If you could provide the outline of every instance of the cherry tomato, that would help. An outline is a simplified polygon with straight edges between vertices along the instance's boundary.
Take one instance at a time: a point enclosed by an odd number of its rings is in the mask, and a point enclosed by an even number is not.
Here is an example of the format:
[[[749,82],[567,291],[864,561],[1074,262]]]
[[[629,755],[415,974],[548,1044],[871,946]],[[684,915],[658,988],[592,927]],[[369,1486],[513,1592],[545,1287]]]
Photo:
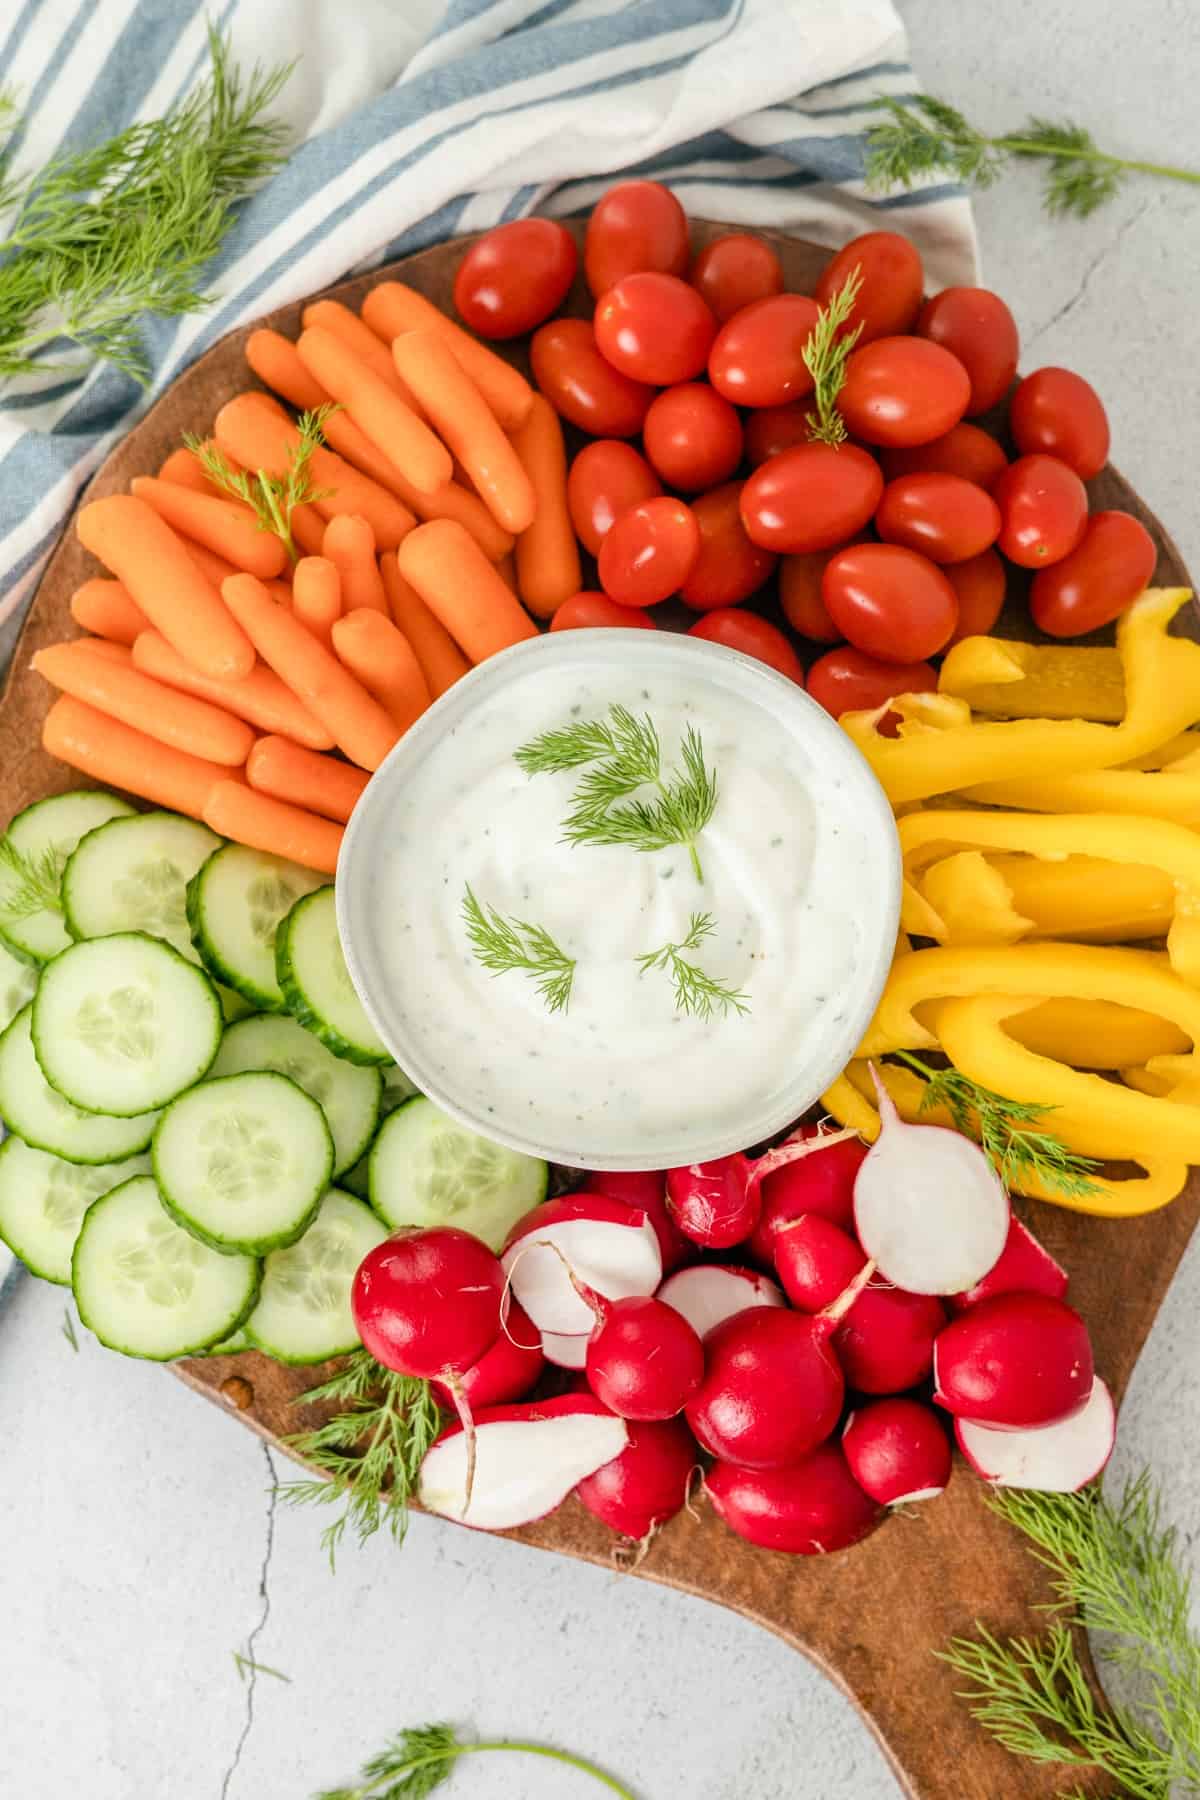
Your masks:
[[[663,481],[685,492],[698,492],[727,480],[741,461],[743,438],[741,422],[735,407],[705,383],[687,383],[667,389],[653,400],[645,421],[643,439],[647,458]]]
[[[830,651],[813,663],[808,672],[808,691],[835,719],[850,711],[874,710],[901,694],[937,691],[938,675],[929,663],[923,661],[907,664],[881,662],[849,644]],[[882,722],[879,728],[883,735],[895,736],[899,719],[892,715]]]
[[[679,277],[654,271],[641,271],[622,278],[597,301],[594,318],[597,347],[614,368],[632,379],[662,386],[688,381],[703,371],[717,328],[715,319],[698,293]]]
[[[593,296],[598,298],[626,274],[653,269],[682,277],[688,263],[688,223],[683,208],[673,194],[661,184],[646,180],[631,180],[610,188],[595,205],[586,227],[584,250],[585,275]]]
[[[813,379],[803,360],[804,346],[818,318],[817,303],[807,296],[779,294],[744,307],[722,326],[711,349],[707,371],[714,387],[732,403],[747,406],[778,406],[812,392]]]
[[[639,607],[653,605],[679,590],[700,553],[700,529],[690,506],[668,495],[642,501],[621,515],[603,539],[597,560],[601,585],[608,596],[623,605]]]
[[[1113,509],[1093,514],[1077,547],[1051,568],[1037,574],[1032,583],[1030,601],[1033,618],[1040,630],[1058,638],[1092,631],[1114,620],[1151,581],[1157,557],[1155,543],[1143,525],[1133,516]]]
[[[743,307],[757,300],[781,293],[784,287],[784,275],[778,256],[762,239],[747,233],[731,233],[716,239],[702,251],[692,264],[689,280],[705,300],[718,321],[722,323]]]
[[[936,563],[957,563],[979,554],[996,540],[1001,524],[999,507],[984,489],[951,474],[927,473],[899,477],[886,486],[876,516],[876,528],[882,540],[919,551]]]
[[[637,607],[619,605],[602,592],[582,591],[560,603],[550,622],[550,631],[607,627],[657,630],[655,621],[649,613]]]
[[[604,537],[617,517],[641,501],[662,494],[661,483],[642,455],[628,443],[613,439],[599,439],[588,444],[578,453],[571,464],[567,484],[568,508],[575,533],[590,554],[596,557]]]
[[[708,612],[689,628],[688,635],[705,639],[761,661],[800,685],[804,685],[804,670],[794,649],[782,631],[759,615],[736,608],[725,608]]]
[[[1018,329],[1010,309],[998,295],[986,288],[949,287],[924,304],[917,325],[917,334],[953,353],[966,369],[970,383],[970,396],[966,411],[969,417],[986,411],[1004,398],[1016,374],[1019,349]]]
[[[569,290],[577,268],[578,256],[574,239],[564,225],[541,217],[512,220],[485,233],[468,251],[459,266],[454,282],[454,304],[465,324],[478,335],[492,339],[504,339],[531,331],[558,309]]]
[[[917,662],[945,648],[957,625],[956,593],[941,570],[929,559],[901,546],[866,543],[839,550],[828,561],[822,580],[822,599],[831,618],[848,641],[868,654],[891,662]]]
[[[824,308],[858,267],[862,282],[844,330],[848,331],[861,324],[860,345],[882,337],[906,333],[912,328],[920,311],[924,282],[923,270],[918,252],[908,240],[893,232],[877,231],[858,236],[840,250],[826,266],[818,282],[815,297]]]
[[[880,454],[886,478],[891,480],[903,475],[928,472],[953,474],[988,489],[1008,465],[1008,459],[998,442],[980,427],[964,422],[952,427],[947,433],[922,445],[884,449]]]
[[[1021,381],[1010,403],[1009,422],[1013,437],[1022,454],[1044,453],[1058,457],[1086,481],[1098,473],[1109,457],[1110,433],[1106,411],[1096,391],[1086,380],[1068,370],[1051,366],[1033,372]]]
[[[873,456],[850,443],[836,447],[813,442],[787,450],[765,462],[745,481],[741,503],[742,519],[750,539],[766,548],[787,553],[816,551],[843,544],[863,528],[876,510],[883,490],[882,474]]]
[[[744,453],[751,466],[755,468],[777,453],[809,441],[811,434],[807,419],[809,406],[801,401],[787,405],[754,409],[744,421]]]
[[[1000,508],[1002,521],[997,547],[1012,561],[1024,567],[1039,568],[1058,562],[1077,546],[1086,528],[1088,503],[1084,485],[1074,471],[1056,457],[1036,454],[1022,456],[1005,471],[993,487],[993,496]]]
[[[894,336],[878,339],[851,353],[837,404],[852,435],[870,444],[905,446],[924,443],[947,432],[961,418],[969,399],[970,381],[964,366],[948,351],[919,337]]]
[[[541,326],[533,335],[529,351],[535,383],[562,417],[595,437],[630,437],[640,431],[655,390],[620,373],[598,351],[591,323],[577,319],[555,319]]]
[[[789,555],[782,560],[779,576],[780,604],[789,624],[802,636],[815,642],[830,644],[841,642],[843,634],[830,618],[822,597],[821,587],[824,570],[834,551],[824,551]]]
[[[958,624],[949,642],[952,646],[966,636],[989,634],[1002,609],[1006,591],[1006,576],[1003,561],[995,550],[990,548],[973,557],[946,567],[944,571],[954,590],[958,601]]]
[[[700,553],[680,588],[680,598],[695,612],[736,605],[762,586],[771,576],[777,561],[775,554],[753,543],[745,533],[739,510],[741,482],[729,482],[702,495],[691,506],[700,532]]]

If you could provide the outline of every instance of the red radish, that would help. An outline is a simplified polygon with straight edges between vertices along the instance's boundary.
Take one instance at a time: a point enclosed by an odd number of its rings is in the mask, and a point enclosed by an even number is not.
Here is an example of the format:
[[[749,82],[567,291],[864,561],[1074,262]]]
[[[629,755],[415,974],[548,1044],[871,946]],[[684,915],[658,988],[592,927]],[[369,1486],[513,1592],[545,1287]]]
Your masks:
[[[676,1227],[666,1206],[666,1171],[643,1172],[595,1172],[587,1174],[583,1191],[605,1194],[647,1214],[658,1237],[664,1275],[681,1266],[692,1256],[692,1248]]]
[[[1109,1460],[1115,1442],[1116,1416],[1111,1395],[1104,1381],[1097,1377],[1085,1406],[1066,1419],[1050,1425],[1019,1431],[997,1429],[966,1419],[955,1420],[956,1438],[966,1459],[975,1472],[994,1486],[1023,1488],[1046,1492],[1075,1492],[1099,1475]]]
[[[956,1130],[903,1122],[873,1067],[882,1129],[855,1177],[854,1199],[856,1233],[862,1247],[888,1281],[914,1294],[953,1294],[972,1287],[992,1269],[1004,1251],[1010,1216],[1008,1197],[990,1162],[978,1145]]]
[[[618,1416],[634,1421],[659,1421],[675,1417],[699,1387],[705,1370],[705,1357],[699,1336],[676,1309],[653,1297],[632,1296],[612,1302],[600,1301],[598,1321],[586,1350],[587,1381],[598,1399]]]
[[[949,1481],[952,1463],[950,1442],[938,1417],[930,1406],[909,1398],[888,1398],[874,1401],[850,1415],[842,1432],[842,1447],[854,1479],[870,1497],[884,1505],[908,1504],[940,1496]]]
[[[420,1474],[417,1499],[425,1510],[481,1529],[502,1530],[530,1523],[553,1511],[577,1484],[620,1455],[628,1441],[628,1426],[588,1395],[573,1394],[554,1399],[487,1408],[475,1420],[474,1480],[472,1484],[466,1436],[459,1425],[451,1425],[425,1455]]]
[[[479,1361],[500,1336],[504,1272],[496,1256],[477,1238],[455,1227],[412,1228],[401,1229],[368,1252],[358,1267],[352,1289],[352,1314],[366,1350],[383,1366],[409,1376],[441,1380],[454,1393],[462,1394],[461,1377]]]
[[[647,1215],[605,1195],[574,1194],[541,1203],[514,1225],[502,1256],[503,1269],[519,1302],[541,1332],[588,1336],[594,1323],[593,1310],[577,1290],[576,1281],[611,1300],[634,1294],[653,1294],[660,1282],[662,1266],[657,1236]]]
[[[541,1336],[541,1347],[546,1360],[556,1366],[573,1370],[583,1370],[586,1364],[587,1348],[589,1340],[588,1333],[571,1335],[543,1332]]]
[[[657,1297],[683,1315],[702,1339],[723,1321],[750,1308],[759,1307],[782,1308],[785,1303],[783,1292],[773,1280],[750,1270],[730,1265],[698,1264],[674,1274],[659,1290]]]
[[[833,1342],[849,1386],[867,1394],[894,1394],[916,1385],[927,1377],[932,1370],[935,1341],[945,1324],[945,1309],[936,1297],[911,1293],[882,1283],[871,1282],[851,1307]]]
[[[862,1538],[880,1521],[881,1509],[855,1482],[841,1448],[827,1443],[793,1466],[765,1471],[745,1469],[720,1461],[707,1474],[704,1485],[717,1513],[733,1532],[759,1547],[800,1555],[824,1554],[848,1547]]]
[[[638,1542],[684,1507],[692,1471],[697,1467],[697,1448],[682,1420],[637,1423],[629,1427],[627,1445],[621,1454],[578,1484],[576,1491],[584,1507],[615,1531]]]
[[[751,1191],[749,1183],[751,1163],[740,1151],[713,1161],[675,1168],[667,1172],[667,1206],[680,1232],[693,1243],[708,1249],[723,1249],[739,1243],[754,1230],[761,1206],[757,1190]]]
[[[468,1406],[475,1410],[517,1400],[529,1394],[542,1372],[545,1360],[538,1332],[522,1309],[515,1303],[510,1303],[501,1333],[489,1349],[460,1377],[460,1391]],[[445,1383],[435,1380],[433,1384],[447,1405],[456,1406],[454,1394]]]
[[[1062,1301],[1042,1294],[1002,1294],[980,1302],[959,1316],[939,1334],[934,1351],[935,1401],[952,1413],[986,1425],[1014,1429],[1048,1425],[1072,1416],[1083,1408],[1091,1392],[1094,1378],[1093,1354],[1087,1329],[1079,1315]]]
[[[762,1213],[749,1241],[750,1254],[768,1266],[774,1266],[773,1233],[780,1222],[815,1213],[852,1232],[854,1179],[867,1153],[867,1145],[853,1130],[826,1130],[817,1125],[805,1125],[775,1149],[755,1161],[750,1180],[762,1195]]]
[[[998,1261],[983,1279],[967,1291],[950,1296],[948,1303],[954,1312],[960,1312],[982,1300],[1007,1292],[1042,1293],[1058,1299],[1065,1298],[1069,1281],[1068,1274],[1021,1221],[1012,1215],[1005,1247]]]
[[[775,1267],[788,1298],[793,1305],[806,1312],[814,1313],[834,1302],[864,1266],[867,1259],[856,1242],[838,1226],[816,1213],[778,1225],[774,1241]]]

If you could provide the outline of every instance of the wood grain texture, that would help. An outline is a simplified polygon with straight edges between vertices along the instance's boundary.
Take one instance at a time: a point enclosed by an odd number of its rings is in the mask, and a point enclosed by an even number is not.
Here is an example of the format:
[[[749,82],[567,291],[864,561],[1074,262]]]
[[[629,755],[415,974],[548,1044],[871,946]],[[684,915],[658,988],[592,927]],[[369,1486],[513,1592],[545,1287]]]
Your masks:
[[[915,1800],[1048,1800],[1063,1787],[1063,1771],[1016,1763],[979,1731],[953,1693],[953,1678],[933,1653],[979,1617],[1000,1633],[1031,1629],[1035,1604],[1047,1598],[1046,1583],[1016,1537],[987,1511],[983,1488],[960,1463],[944,1498],[888,1520],[865,1544],[825,1559],[788,1558],[754,1549],[729,1534],[706,1506],[678,1518],[658,1536],[636,1573],[735,1609],[806,1653],[858,1705],[884,1747],[904,1791]],[[1184,1196],[1163,1212],[1136,1221],[1102,1221],[1035,1204],[1026,1210],[1039,1235],[1072,1272],[1072,1299],[1091,1325],[1098,1366],[1120,1396],[1200,1211],[1200,1184],[1194,1179]],[[29,668],[30,656],[44,644],[77,634],[68,612],[69,595],[97,568],[69,529],[48,567],[17,648],[0,711],[0,783],[5,817],[31,801],[82,783],[40,750],[40,729],[51,695]],[[186,430],[203,432],[223,402],[253,383],[241,355],[248,327],[223,340],[180,378],[102,466],[83,499],[125,489],[133,475],[155,470]],[[180,1363],[174,1373],[274,1444],[311,1422],[294,1402],[324,1371],[290,1369],[250,1354]],[[512,1535],[524,1542],[605,1566],[612,1562],[613,1537],[572,1500],[551,1519]],[[444,245],[330,291],[352,305],[380,275],[396,274],[447,308],[462,242]],[[1158,583],[1186,583],[1186,573],[1171,540],[1120,475],[1109,467],[1090,486],[1094,506],[1121,506],[1143,519],[1159,545]],[[810,292],[828,253],[810,244],[775,237],[791,289]],[[278,310],[266,322],[295,336],[301,307]],[[695,225],[697,249],[724,228]],[[586,312],[586,296],[577,291],[571,310]],[[1081,1790],[1099,1796],[1109,1790],[1098,1782]]]

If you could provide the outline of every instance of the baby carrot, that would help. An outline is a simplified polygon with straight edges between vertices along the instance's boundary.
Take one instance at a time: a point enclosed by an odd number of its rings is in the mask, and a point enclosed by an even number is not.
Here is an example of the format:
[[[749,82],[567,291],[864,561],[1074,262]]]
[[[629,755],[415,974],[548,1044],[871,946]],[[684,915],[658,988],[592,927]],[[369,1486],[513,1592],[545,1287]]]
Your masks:
[[[255,736],[247,724],[205,701],[178,694],[132,666],[120,666],[89,647],[86,639],[45,647],[32,658],[32,666],[56,688],[162,743],[201,759],[234,768],[244,765]]]
[[[307,557],[321,554],[326,524],[326,520],[316,506],[308,503],[300,503],[293,507],[291,515],[291,531],[296,544]]]
[[[330,402],[330,396],[306,370],[297,353],[293,342],[278,332],[261,327],[250,334],[244,347],[244,354],[251,369],[265,385],[299,411],[313,411]],[[328,426],[331,421],[326,421],[325,434],[330,442]]]
[[[512,554],[508,554],[496,563],[496,570],[511,592],[519,597],[515,559]]]
[[[127,667],[132,667],[132,652],[131,647],[95,636],[70,641],[85,648],[90,655]]]
[[[238,568],[223,556],[190,539],[183,539],[185,548],[198,569],[208,578],[219,591],[221,584],[228,576],[239,572]],[[266,580],[264,584],[281,604],[291,605],[291,591],[286,581],[279,578]],[[320,528],[323,529],[323,522],[319,522]]]
[[[402,733],[430,706],[432,696],[412,647],[388,617],[370,609],[358,609],[337,620],[332,629],[333,647],[338,657],[388,711]]]
[[[341,582],[337,568],[332,561],[322,556],[301,558],[294,571],[292,591],[292,610],[294,615],[327,649],[331,648],[331,628],[342,612]]]
[[[374,771],[400,735],[389,715],[291,613],[275,604],[261,583],[247,575],[237,575],[225,582],[222,592],[229,609],[244,628],[261,656],[309,709],[325,724],[344,753],[361,767]]]
[[[235,568],[268,580],[281,574],[288,561],[283,542],[273,533],[260,529],[252,509],[239,501],[212,494],[201,494],[177,484],[139,476],[131,482],[131,491],[150,506],[177,531],[223,558]]]
[[[174,483],[201,494],[213,495],[219,492],[210,481],[199,458],[191,449],[181,445],[168,456],[158,471],[158,480]]]
[[[448,451],[416,412],[339,338],[320,326],[304,330],[296,348],[306,367],[346,410],[370,440],[406,473],[416,488],[424,492],[434,492],[452,477],[452,465]]]
[[[443,520],[420,525],[405,541],[398,556],[399,572],[408,580],[469,657],[477,663],[519,641],[538,635],[536,627],[469,534],[453,521]]]
[[[214,831],[241,844],[334,875],[344,828],[301,808],[284,803],[235,781],[220,781],[212,788],[204,810],[204,822]]]
[[[540,618],[549,618],[563,601],[581,590],[582,574],[577,541],[567,506],[567,462],[559,415],[541,393],[535,394],[528,417],[513,437],[512,444],[532,485],[536,504],[533,520],[517,540],[515,551],[518,593],[530,611]]]
[[[437,698],[470,670],[471,665],[440,621],[399,571],[396,552],[388,551],[380,558],[380,567],[393,621],[412,646],[432,697]]]
[[[303,329],[322,328],[337,337],[409,406],[416,410],[411,393],[394,366],[388,348],[376,335],[351,309],[334,300],[318,300],[305,307],[302,316]]]
[[[218,785],[226,785],[229,768],[168,747],[71,696],[63,695],[52,706],[43,725],[42,744],[49,755],[98,781],[195,818],[202,818],[210,794]]]
[[[182,541],[154,509],[138,496],[117,494],[89,503],[78,513],[77,530],[81,542],[124,583],[131,596],[151,622],[198,671],[215,677],[236,677],[247,674],[255,662],[252,645],[222,603],[220,592],[197,570]]]
[[[397,367],[446,445],[459,460],[491,514],[503,528],[515,534],[525,530],[532,521],[535,507],[534,489],[511,444],[473,379],[466,373],[445,341],[434,331],[417,331],[397,337],[392,348]]]
[[[375,538],[368,521],[356,515],[340,515],[326,525],[323,547],[323,556],[334,564],[340,577],[343,613],[367,607],[387,617],[388,606],[375,555]]]
[[[334,736],[297,698],[272,670],[259,662],[248,675],[238,680],[220,681],[199,674],[184,662],[160,634],[146,629],[133,644],[133,665],[171,688],[212,702],[264,732],[280,734],[312,749],[323,750],[333,748]]]
[[[474,382],[505,431],[517,428],[527,415],[534,391],[519,372],[455,323],[410,286],[391,281],[378,284],[365,297],[361,310],[363,321],[388,344],[404,333],[425,329],[437,333],[449,346],[460,364]]]
[[[84,630],[125,645],[132,645],[139,634],[150,628],[150,622],[121,582],[96,576],[84,582],[73,594],[70,603],[71,615]]]
[[[335,821],[346,823],[369,778],[366,773],[334,757],[324,756],[302,748],[281,737],[267,735],[256,742],[247,762],[246,773],[251,787],[276,799],[305,807]]]

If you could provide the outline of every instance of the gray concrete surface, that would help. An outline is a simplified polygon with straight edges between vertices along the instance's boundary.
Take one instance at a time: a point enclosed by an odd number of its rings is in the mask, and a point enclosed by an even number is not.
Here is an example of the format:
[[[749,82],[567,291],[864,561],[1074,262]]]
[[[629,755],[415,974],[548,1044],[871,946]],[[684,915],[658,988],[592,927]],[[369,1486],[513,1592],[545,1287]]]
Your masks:
[[[738,1619],[697,1601],[420,1519],[402,1556],[384,1542],[346,1551],[332,1577],[318,1548],[319,1516],[279,1506],[270,1492],[278,1470],[262,1445],[155,1369],[109,1356],[89,1341],[75,1354],[60,1333],[64,1295],[29,1281],[6,1316],[0,1370],[0,1610],[4,1701],[0,1740],[0,1793],[41,1800],[301,1800],[349,1776],[394,1728],[437,1718],[558,1741],[601,1759],[649,1800],[894,1800],[898,1790],[876,1745],[841,1697],[799,1657]],[[1052,225],[1040,214],[1032,172],[1021,171],[978,201],[985,274],[1013,303],[1026,343],[1025,366],[1063,360],[1098,382],[1113,416],[1116,460],[1167,522],[1200,572],[1194,312],[1200,273],[1200,199],[1194,190],[1141,182],[1089,223]],[[1076,116],[1125,152],[1200,164],[1194,97],[1200,33],[1192,0],[1003,0],[907,0],[915,59],[927,85],[997,130],[1033,111]],[[1200,1375],[1200,1246],[1180,1272],[1126,1402],[1114,1478],[1151,1460],[1190,1545],[1200,1522],[1196,1453]],[[568,1800],[601,1790],[555,1766],[485,1758],[457,1774],[452,1791],[468,1800]],[[239,1682],[232,1652],[246,1649],[288,1677]]]

